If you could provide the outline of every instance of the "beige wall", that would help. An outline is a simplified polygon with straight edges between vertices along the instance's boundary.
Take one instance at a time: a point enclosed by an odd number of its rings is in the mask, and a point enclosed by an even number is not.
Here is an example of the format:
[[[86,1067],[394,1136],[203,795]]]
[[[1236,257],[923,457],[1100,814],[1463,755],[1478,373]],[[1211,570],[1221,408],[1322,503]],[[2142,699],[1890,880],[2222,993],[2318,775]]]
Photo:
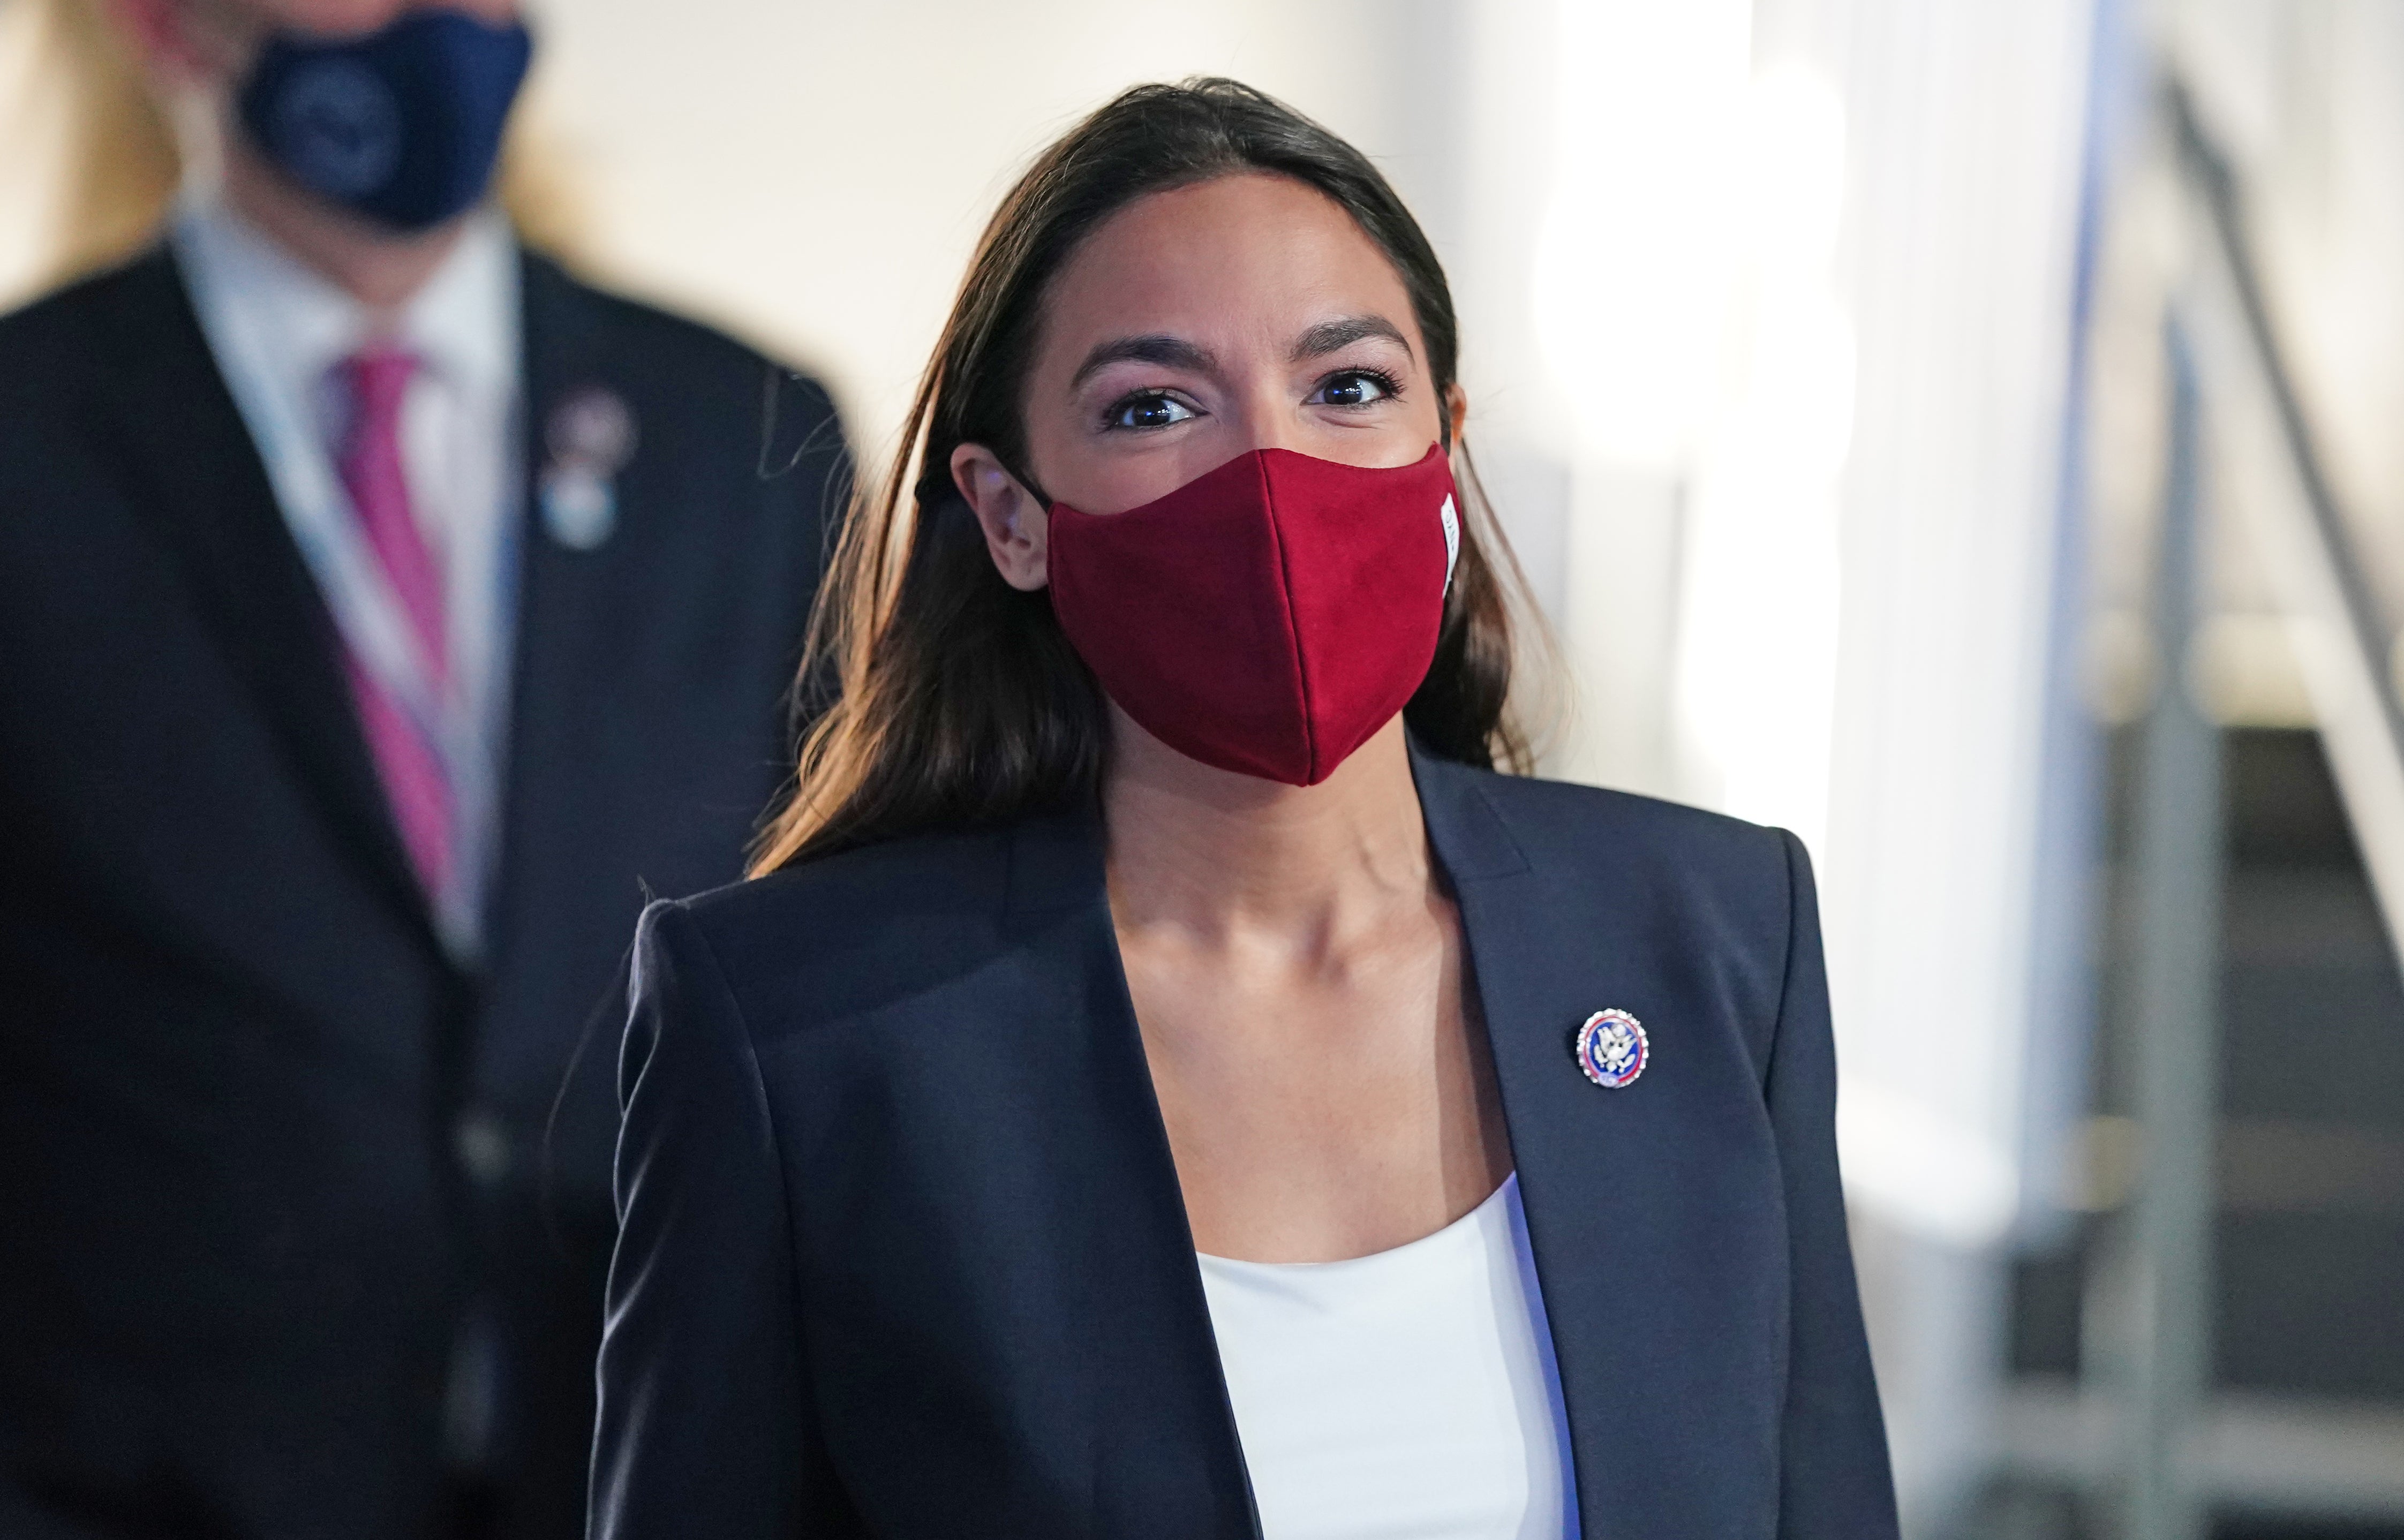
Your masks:
[[[1132,81],[1223,72],[1279,94],[1384,157],[1412,147],[1411,113],[1395,86],[1409,62],[1415,6],[1307,6],[1255,0],[1164,11],[1026,0],[1001,6],[960,0],[902,5],[763,4],[757,0],[568,0],[543,7],[545,102],[593,198],[596,263],[615,279],[707,314],[826,374],[867,448],[877,449],[896,425],[984,220],[1026,159],[1081,113]],[[1415,167],[1389,162],[1405,183]]]

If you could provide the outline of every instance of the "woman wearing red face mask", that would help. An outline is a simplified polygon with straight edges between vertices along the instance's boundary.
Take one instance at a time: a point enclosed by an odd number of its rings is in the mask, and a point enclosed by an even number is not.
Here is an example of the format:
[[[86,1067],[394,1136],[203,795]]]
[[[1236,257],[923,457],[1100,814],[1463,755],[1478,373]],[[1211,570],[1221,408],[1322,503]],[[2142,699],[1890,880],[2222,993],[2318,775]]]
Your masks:
[[[905,463],[850,519],[804,680],[840,684],[745,887],[649,911],[636,957],[594,1505],[597,1536],[1877,1536],[1894,1533],[1884,1443],[1849,1263],[1832,1131],[1833,1059],[1811,884],[1792,836],[1643,799],[1516,777],[1502,546],[1464,475],[1450,296],[1426,239],[1369,162],[1311,122],[1230,81],[1131,91],[1039,160],[990,226],[915,404]]]

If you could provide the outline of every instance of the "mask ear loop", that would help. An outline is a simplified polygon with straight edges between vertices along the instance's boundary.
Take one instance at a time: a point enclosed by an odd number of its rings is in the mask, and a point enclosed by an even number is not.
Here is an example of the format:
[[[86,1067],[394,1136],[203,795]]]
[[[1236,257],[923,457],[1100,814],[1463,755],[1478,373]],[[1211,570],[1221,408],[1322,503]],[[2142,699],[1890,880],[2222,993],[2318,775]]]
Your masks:
[[[1053,501],[1032,476],[1024,472],[1015,465],[997,453],[995,456],[1004,469],[1048,514],[1055,505]]]
[[[1460,522],[1454,497],[1447,493],[1440,509],[1440,518],[1447,549],[1447,570],[1444,592],[1447,597],[1459,557],[1461,539]]]
[[[995,457],[1006,473],[1049,515],[1055,504],[1030,475],[1023,472],[1008,459],[995,452]],[[1049,597],[1049,586],[1047,581],[1045,597]]]
[[[1440,509],[1440,518],[1447,549],[1447,570],[1443,593],[1447,599],[1457,565],[1461,542],[1461,522],[1454,495],[1447,494]],[[1453,450],[1451,415],[1448,411],[1439,413],[1439,445],[1449,463]]]

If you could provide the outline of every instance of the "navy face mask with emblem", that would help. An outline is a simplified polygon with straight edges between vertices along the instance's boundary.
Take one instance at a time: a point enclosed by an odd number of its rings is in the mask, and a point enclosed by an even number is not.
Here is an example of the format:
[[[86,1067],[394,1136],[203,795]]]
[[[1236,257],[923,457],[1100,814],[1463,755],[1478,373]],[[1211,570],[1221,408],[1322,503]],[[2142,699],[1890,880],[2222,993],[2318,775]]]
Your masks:
[[[454,9],[412,10],[372,34],[334,40],[280,32],[266,41],[239,94],[239,116],[248,134],[269,161],[298,184],[334,203],[399,231],[420,231],[441,223],[479,202],[490,181],[508,115],[530,60],[531,39],[522,23],[493,25]]]

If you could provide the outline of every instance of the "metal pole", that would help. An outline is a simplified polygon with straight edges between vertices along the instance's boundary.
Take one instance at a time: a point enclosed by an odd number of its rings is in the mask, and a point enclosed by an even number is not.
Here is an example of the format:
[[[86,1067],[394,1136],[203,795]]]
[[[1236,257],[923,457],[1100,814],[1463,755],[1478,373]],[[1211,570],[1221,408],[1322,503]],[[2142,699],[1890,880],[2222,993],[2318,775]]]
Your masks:
[[[2283,442],[2293,484],[2282,492],[2260,492],[2243,500],[2254,553],[2288,624],[2326,751],[2397,955],[2404,959],[2404,700],[2389,682],[2390,631],[2352,530],[2368,522],[2340,502],[2273,319],[2248,231],[2243,187],[2231,161],[2204,130],[2187,90],[2173,78],[2165,96],[2187,184],[2199,201],[2200,291],[2189,296],[2196,339],[2220,410],[2239,418],[2266,417]]]
[[[2220,743],[2187,686],[2187,665],[2204,602],[2200,404],[2194,365],[2185,330],[2173,313],[2163,334],[2170,390],[2169,451],[2153,610],[2161,680],[2145,731],[2135,811],[2134,1108],[2143,1132],[2140,1175],[2131,1209],[2123,1428],[2128,1458],[2127,1532],[2131,1540],[2201,1540],[2208,1517],[2194,1454],[2212,1359],[2211,1263],[2219,1040],[2217,1022],[2222,837]]]

